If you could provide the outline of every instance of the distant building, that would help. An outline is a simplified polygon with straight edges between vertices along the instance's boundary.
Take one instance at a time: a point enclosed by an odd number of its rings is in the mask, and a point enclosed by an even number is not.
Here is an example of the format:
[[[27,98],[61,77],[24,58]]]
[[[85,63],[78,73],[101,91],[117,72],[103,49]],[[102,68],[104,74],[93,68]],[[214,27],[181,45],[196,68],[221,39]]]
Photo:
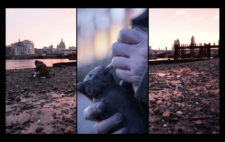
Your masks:
[[[11,48],[13,48],[9,45],[10,46],[6,46],[6,56],[12,55],[11,54]]]
[[[76,47],[73,46],[69,46],[69,50],[76,50]]]
[[[41,49],[37,49],[36,47],[35,52],[35,54],[38,55],[42,55],[42,52],[45,50]]]
[[[63,55],[64,55],[73,54],[71,53],[76,54],[76,50],[65,49],[63,50],[62,51]]]
[[[51,46],[47,47],[50,49],[54,49],[52,43]]]
[[[18,42],[15,42],[11,44],[12,48],[12,55],[28,55],[35,54],[34,47],[34,45],[32,41],[28,40],[20,41],[20,38]]]
[[[175,45],[180,45],[179,39],[175,40],[174,39],[174,43],[172,49],[174,52]]]
[[[44,53],[49,54],[55,54],[56,50],[57,49],[53,48],[53,45],[49,46],[50,47],[45,46],[44,45],[43,50],[47,52]]]
[[[60,54],[62,53],[62,51],[66,49],[65,43],[64,42],[62,38],[60,44],[57,44],[56,52]]]
[[[194,36],[192,36],[191,41],[191,45],[194,46],[195,44],[195,40]]]
[[[43,51],[42,54],[42,56],[46,56],[47,52],[45,51]]]
[[[45,46],[44,45],[43,50],[47,50],[49,48]]]

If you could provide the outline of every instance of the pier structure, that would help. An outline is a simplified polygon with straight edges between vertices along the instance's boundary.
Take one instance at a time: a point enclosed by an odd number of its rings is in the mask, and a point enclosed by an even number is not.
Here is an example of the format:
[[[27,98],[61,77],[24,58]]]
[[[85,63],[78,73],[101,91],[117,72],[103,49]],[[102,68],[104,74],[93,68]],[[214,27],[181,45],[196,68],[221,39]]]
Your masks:
[[[182,59],[188,58],[187,55],[190,54],[190,57],[195,58],[205,58],[210,59],[210,54],[216,50],[218,51],[217,57],[218,56],[219,58],[219,46],[220,44],[218,40],[218,45],[215,45],[215,41],[211,46],[210,42],[209,44],[204,43],[203,45],[202,43],[198,44],[194,43],[195,44],[177,44],[175,45],[174,54],[174,60],[178,59],[179,56]],[[199,52],[199,54],[197,57],[194,52],[197,51]]]

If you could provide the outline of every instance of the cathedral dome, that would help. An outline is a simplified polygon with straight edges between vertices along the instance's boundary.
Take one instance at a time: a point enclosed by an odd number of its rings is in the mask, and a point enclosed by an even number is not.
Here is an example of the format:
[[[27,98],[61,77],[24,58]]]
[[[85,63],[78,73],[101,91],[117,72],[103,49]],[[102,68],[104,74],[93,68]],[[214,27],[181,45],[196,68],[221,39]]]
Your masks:
[[[65,42],[64,44],[63,39],[61,39],[60,45],[63,44],[64,46]]]

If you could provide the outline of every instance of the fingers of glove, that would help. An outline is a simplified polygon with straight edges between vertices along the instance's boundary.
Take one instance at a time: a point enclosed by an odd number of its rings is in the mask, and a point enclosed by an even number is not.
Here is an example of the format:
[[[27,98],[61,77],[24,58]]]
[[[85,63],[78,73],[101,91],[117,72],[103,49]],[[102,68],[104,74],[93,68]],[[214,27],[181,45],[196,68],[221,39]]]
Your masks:
[[[120,32],[117,37],[117,42],[120,42],[130,44],[136,44],[140,42],[147,37],[146,36],[146,35],[136,30],[125,28],[121,30],[120,31]]]
[[[124,80],[121,80],[120,83],[120,85],[126,89],[129,93],[129,94],[133,96],[135,92],[134,91],[132,84]]]
[[[116,69],[116,74],[118,78],[124,80],[128,82],[133,83],[131,79],[131,71],[127,70],[120,69]]]
[[[106,119],[101,121],[101,122],[95,124],[94,129],[97,134],[105,134],[110,130],[122,122],[123,118],[121,113],[117,113],[115,114],[110,117]]]
[[[78,91],[88,98],[92,103],[92,97],[87,94],[85,90],[85,86],[84,86],[83,82],[79,82],[77,85],[77,91]]]
[[[132,30],[135,30],[144,34],[147,36],[148,33],[145,32],[141,30],[137,27],[136,27]]]
[[[103,112],[106,108],[106,106],[104,102],[98,102],[98,103],[91,105],[88,107],[83,111],[83,115],[86,120],[90,120],[93,121],[98,122],[100,121],[97,116]]]
[[[133,73],[129,70],[116,69],[116,74],[118,78],[126,81],[130,83],[133,83],[138,86],[142,76],[141,75],[136,73],[136,74]]]
[[[111,134],[127,134],[127,129],[126,128],[122,128],[117,131]]]
[[[109,57],[112,58],[115,56],[117,56],[130,57],[132,53],[136,51],[134,47],[131,45],[123,43],[115,42],[112,46],[111,51],[110,49]]]
[[[130,64],[130,59],[128,58],[117,56],[116,56],[112,58],[112,65],[115,69],[116,68],[127,70],[130,70],[131,69]]]

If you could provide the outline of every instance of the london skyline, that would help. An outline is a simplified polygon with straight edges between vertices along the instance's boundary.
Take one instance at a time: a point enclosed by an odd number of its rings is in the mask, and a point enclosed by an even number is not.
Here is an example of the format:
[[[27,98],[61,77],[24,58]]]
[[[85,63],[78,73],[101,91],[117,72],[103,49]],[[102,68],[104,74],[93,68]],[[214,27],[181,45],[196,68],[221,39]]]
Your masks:
[[[76,46],[76,9],[60,8],[7,8],[6,11],[6,45],[10,45],[15,42],[26,40],[31,40],[34,44],[34,48],[42,49],[45,46],[49,46],[53,45],[55,49],[60,42],[62,37],[67,49],[70,46]]]
[[[150,8],[149,11],[149,45],[153,49],[165,49],[165,47],[170,50],[175,40],[179,39],[180,44],[191,44],[191,37],[194,36],[196,44],[203,43],[209,43],[209,41],[212,45],[214,41],[217,46],[219,38],[219,8],[182,8],[184,9],[176,8]]]

